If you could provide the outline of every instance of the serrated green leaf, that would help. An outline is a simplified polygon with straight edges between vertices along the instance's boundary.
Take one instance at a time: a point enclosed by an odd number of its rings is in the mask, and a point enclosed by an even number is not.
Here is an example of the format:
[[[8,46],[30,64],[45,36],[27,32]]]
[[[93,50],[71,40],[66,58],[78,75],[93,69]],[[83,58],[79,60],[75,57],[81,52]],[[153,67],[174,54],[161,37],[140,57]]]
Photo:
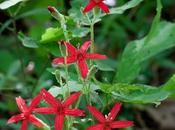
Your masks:
[[[44,34],[42,35],[41,40],[40,42],[44,44],[44,43],[57,42],[59,40],[65,38],[63,36],[63,32],[61,28],[54,28],[50,27],[52,28],[48,28]]]

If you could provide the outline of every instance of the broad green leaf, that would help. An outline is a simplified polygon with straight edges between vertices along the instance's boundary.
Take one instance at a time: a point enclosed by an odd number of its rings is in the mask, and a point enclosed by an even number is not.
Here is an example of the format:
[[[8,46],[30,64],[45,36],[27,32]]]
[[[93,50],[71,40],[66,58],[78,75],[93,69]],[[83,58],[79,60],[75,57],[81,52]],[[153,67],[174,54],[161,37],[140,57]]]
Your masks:
[[[26,1],[24,0],[5,0],[4,2],[0,3],[0,9],[4,10],[9,8],[19,3],[19,2]]]
[[[128,44],[128,45],[125,49],[120,63],[119,66],[117,75],[115,81],[117,78],[117,81],[122,82],[128,83],[133,81],[137,76],[138,75],[140,70],[141,70],[141,64],[145,61],[161,52],[174,46],[174,42],[173,37],[175,37],[175,32],[173,29],[175,28],[175,24],[168,23],[164,22],[160,23],[162,5],[160,0],[157,0],[157,13],[153,21],[150,31],[146,37],[140,40],[134,41]],[[168,31],[167,35],[163,36],[162,32],[163,30],[165,34]],[[130,64],[130,63],[132,63],[131,67]],[[127,71],[126,73],[126,69],[127,67]],[[172,29],[170,28],[173,27]]]
[[[103,92],[112,94],[117,100],[120,100],[124,102],[136,103],[145,104],[150,103],[154,103],[158,105],[159,105],[161,101],[165,100],[170,94],[170,93],[162,89],[162,87],[158,88],[157,87],[153,87],[145,85],[133,84],[124,84],[120,83],[111,85],[107,84],[97,83],[100,85],[101,89]]]
[[[139,73],[141,69],[141,65],[147,60],[156,55],[166,50],[175,46],[175,24],[168,22],[162,22],[157,26],[159,27],[155,30],[154,37],[151,37],[151,38],[146,44],[145,39],[148,37],[142,38],[144,39],[134,41],[129,43],[125,49],[122,55],[122,57],[118,67],[118,71],[116,77],[117,81],[120,82],[128,83],[133,81],[137,76]]]
[[[19,32],[18,35],[19,40],[22,42],[23,46],[30,48],[38,48],[38,44],[37,40],[34,39],[30,37],[25,36],[22,32]]]
[[[58,28],[48,28],[44,34],[42,35],[41,40],[40,42],[43,43],[57,42],[58,40],[63,39],[63,33],[62,29]]]
[[[125,49],[120,63],[119,65],[118,72],[116,77],[117,81],[121,82],[125,82],[128,83],[133,81],[137,76],[138,75],[141,68],[141,64],[145,61],[163,51],[174,46],[175,44],[173,43],[175,40],[172,39],[175,37],[175,33],[174,28],[175,28],[175,24],[168,23],[164,22],[160,23],[160,19],[161,15],[162,5],[160,0],[157,0],[157,13],[153,21],[150,31],[147,36],[140,40],[134,41],[128,44],[128,45]],[[168,35],[163,36],[162,37],[163,33],[165,33]],[[130,65],[132,62],[132,66]]]

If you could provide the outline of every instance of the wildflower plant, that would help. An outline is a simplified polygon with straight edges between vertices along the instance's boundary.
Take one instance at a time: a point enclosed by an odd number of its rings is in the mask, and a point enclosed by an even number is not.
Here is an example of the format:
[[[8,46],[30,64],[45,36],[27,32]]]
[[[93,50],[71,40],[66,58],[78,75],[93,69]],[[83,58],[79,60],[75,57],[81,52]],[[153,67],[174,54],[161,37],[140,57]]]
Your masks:
[[[174,76],[165,84],[160,87],[156,87],[142,84],[134,84],[134,81],[137,77],[141,69],[141,64],[157,54],[166,50],[174,46],[175,38],[175,24],[167,22],[163,22],[160,20],[162,7],[161,0],[157,0],[157,13],[154,19],[149,33],[142,39],[134,41],[128,44],[121,55],[121,59],[116,68],[109,69],[110,72],[112,70],[111,75],[114,75],[111,82],[102,82],[100,76],[96,75],[98,71],[102,72],[106,70],[102,61],[111,59],[110,56],[106,56],[104,53],[96,43],[95,34],[95,25],[103,20],[105,16],[110,17],[111,14],[118,15],[135,6],[139,6],[144,0],[132,0],[119,7],[111,7],[106,4],[105,0],[71,0],[71,5],[72,7],[68,12],[67,16],[58,11],[60,7],[48,6],[48,12],[54,19],[57,25],[57,27],[48,28],[42,36],[40,41],[35,43],[34,40],[25,40],[28,38],[21,31],[18,35],[24,46],[32,48],[39,48],[45,46],[45,48],[49,50],[45,44],[53,44],[51,52],[52,61],[48,62],[53,66],[47,69],[47,70],[54,75],[57,82],[56,86],[51,86],[47,87],[43,86],[39,88],[38,92],[32,100],[28,107],[22,97],[15,98],[17,105],[21,113],[11,117],[7,123],[9,124],[22,121],[21,130],[27,130],[29,122],[41,130],[76,130],[80,129],[93,130],[108,130],[132,127],[134,126],[134,116],[128,119],[116,119],[117,114],[118,116],[121,108],[121,102],[128,104],[135,104],[133,103],[144,104],[153,103],[157,105],[162,101],[171,96],[174,91]],[[162,36],[161,30],[166,31],[164,36]],[[163,43],[167,46],[162,47]],[[107,115],[106,110],[110,111]]]

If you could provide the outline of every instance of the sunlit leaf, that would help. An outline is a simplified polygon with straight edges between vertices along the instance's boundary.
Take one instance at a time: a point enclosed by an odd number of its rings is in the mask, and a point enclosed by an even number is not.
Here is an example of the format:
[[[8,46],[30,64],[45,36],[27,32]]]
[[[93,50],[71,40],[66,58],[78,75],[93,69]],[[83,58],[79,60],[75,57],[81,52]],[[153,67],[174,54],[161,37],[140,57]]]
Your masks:
[[[10,8],[10,7],[15,5],[19,3],[19,2],[26,1],[24,0],[5,0],[4,2],[0,3],[0,9],[2,9],[2,10]]]
[[[41,43],[47,43],[52,42],[56,42],[62,38],[63,38],[63,33],[62,29],[58,28],[48,28],[44,34],[42,35],[41,39]]]

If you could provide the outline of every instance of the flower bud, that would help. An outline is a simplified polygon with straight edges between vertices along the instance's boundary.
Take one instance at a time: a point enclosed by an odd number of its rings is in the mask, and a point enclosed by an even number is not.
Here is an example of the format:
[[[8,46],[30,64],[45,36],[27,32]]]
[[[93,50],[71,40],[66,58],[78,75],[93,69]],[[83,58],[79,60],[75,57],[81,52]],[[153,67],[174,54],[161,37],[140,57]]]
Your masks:
[[[49,6],[48,7],[48,11],[49,9],[50,13],[55,13],[56,11],[55,7]]]
[[[63,15],[59,12],[58,12],[56,8],[52,6],[48,6],[48,9],[52,16],[62,24],[64,25],[65,23],[64,15]]]

